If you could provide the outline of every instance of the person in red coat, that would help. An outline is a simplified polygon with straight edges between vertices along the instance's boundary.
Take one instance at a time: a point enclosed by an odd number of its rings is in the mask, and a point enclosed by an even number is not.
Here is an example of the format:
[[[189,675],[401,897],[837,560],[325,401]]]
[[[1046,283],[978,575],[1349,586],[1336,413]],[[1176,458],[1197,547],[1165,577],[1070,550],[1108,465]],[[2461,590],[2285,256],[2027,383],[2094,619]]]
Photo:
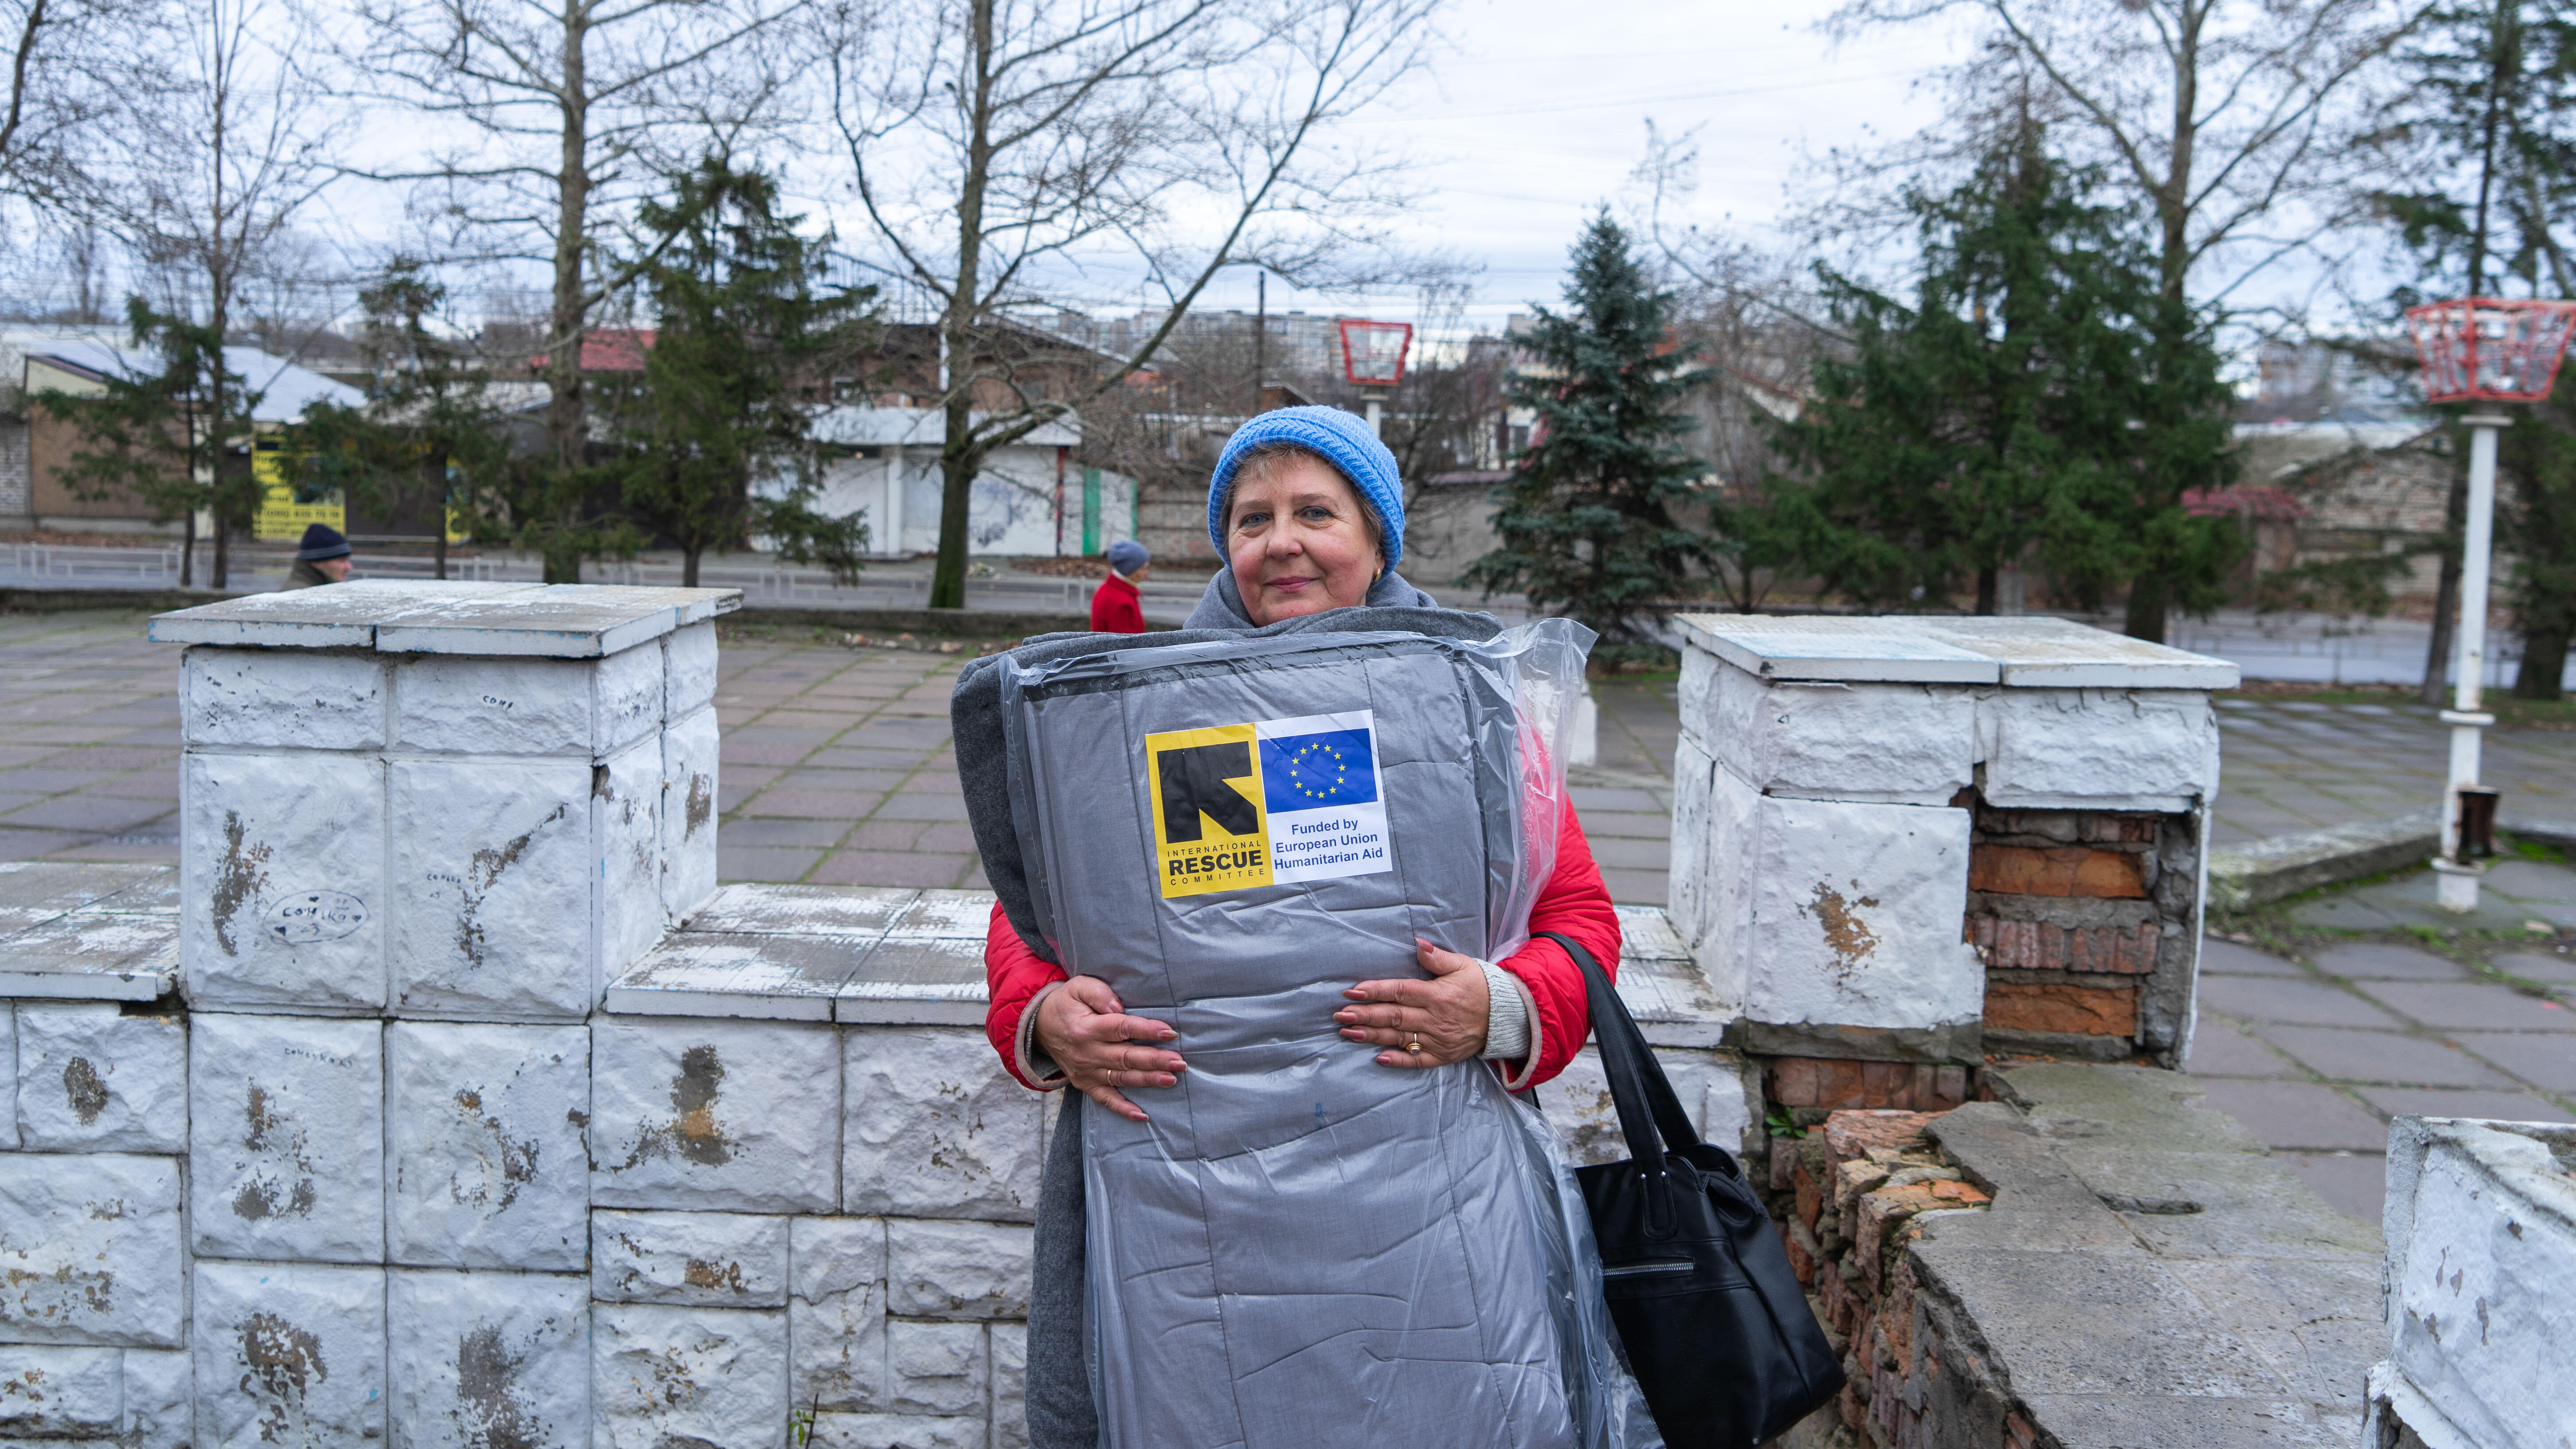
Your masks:
[[[1403,519],[1391,455],[1354,446],[1353,459],[1286,442],[1243,447],[1240,433],[1211,481],[1211,534],[1230,566],[1213,581],[1201,614],[1223,612],[1242,628],[1365,603],[1432,603],[1390,571],[1401,550]],[[1553,1078],[1574,1058],[1590,1028],[1583,975],[1562,946],[1535,939],[1500,962],[1487,962],[1416,941],[1421,978],[1354,981],[1336,1018],[1342,1037],[1384,1048],[1372,1059],[1383,1069],[1417,1070],[1482,1058],[1515,1093]],[[1186,1067],[1185,1046],[1165,1023],[1127,1014],[1105,981],[1068,974],[1031,950],[996,904],[984,952],[989,986],[988,1037],[1012,1076],[1037,1091],[1074,1087],[1111,1111],[1142,1121],[1153,1091],[1173,1087]],[[1621,941],[1618,920],[1574,809],[1566,802],[1558,815],[1554,870],[1530,912],[1529,932],[1555,931],[1579,941],[1614,979]]]
[[[1150,555],[1144,546],[1132,540],[1121,540],[1110,545],[1106,553],[1109,572],[1095,593],[1090,610],[1090,628],[1095,633],[1139,634],[1147,632],[1136,585],[1144,580],[1150,570]]]

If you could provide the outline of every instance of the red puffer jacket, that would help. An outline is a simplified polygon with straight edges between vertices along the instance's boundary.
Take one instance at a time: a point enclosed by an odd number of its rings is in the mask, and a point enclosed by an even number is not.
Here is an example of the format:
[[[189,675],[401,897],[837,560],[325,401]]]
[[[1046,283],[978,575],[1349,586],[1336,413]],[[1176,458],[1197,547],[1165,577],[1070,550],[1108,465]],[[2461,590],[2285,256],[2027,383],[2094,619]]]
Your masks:
[[[1128,634],[1143,634],[1148,627],[1141,611],[1140,593],[1136,586],[1124,578],[1113,574],[1103,580],[1096,592],[1090,608],[1090,627],[1093,632]]]
[[[1569,1063],[1590,1032],[1583,974],[1563,948],[1551,941],[1535,940],[1499,965],[1523,982],[1535,1007],[1532,1059],[1507,1065],[1506,1085],[1518,1092],[1554,1077]],[[1556,931],[1584,945],[1615,981],[1621,938],[1617,917],[1573,807],[1563,809],[1554,871],[1531,910],[1530,931]],[[1046,1092],[1066,1085],[1061,1074],[1040,1082],[1029,1078],[1018,1056],[1021,1018],[1037,994],[1068,976],[1061,967],[1038,958],[1017,935],[997,902],[991,914],[985,953],[989,994],[987,1035],[1008,1071],[1024,1085]]]

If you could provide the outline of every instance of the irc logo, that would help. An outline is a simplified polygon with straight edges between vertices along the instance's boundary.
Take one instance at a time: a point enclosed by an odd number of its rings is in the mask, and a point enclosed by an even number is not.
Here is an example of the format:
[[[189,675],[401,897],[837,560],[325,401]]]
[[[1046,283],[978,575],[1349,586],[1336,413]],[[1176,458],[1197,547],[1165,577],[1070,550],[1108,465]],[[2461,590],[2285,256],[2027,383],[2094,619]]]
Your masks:
[[[1146,738],[1146,777],[1152,801],[1156,869],[1161,895],[1166,899],[1390,870],[1384,806],[1380,796],[1372,711],[1362,711],[1150,734]]]

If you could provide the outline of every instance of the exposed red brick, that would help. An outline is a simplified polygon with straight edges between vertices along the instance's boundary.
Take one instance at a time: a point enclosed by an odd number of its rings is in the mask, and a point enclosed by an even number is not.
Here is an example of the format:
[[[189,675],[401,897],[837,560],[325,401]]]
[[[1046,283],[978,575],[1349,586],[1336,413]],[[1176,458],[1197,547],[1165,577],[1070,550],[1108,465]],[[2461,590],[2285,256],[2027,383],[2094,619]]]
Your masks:
[[[1899,1442],[1903,1432],[1903,1398],[1901,1380],[1890,1365],[1878,1364],[1871,1367],[1872,1395],[1870,1407],[1879,1436],[1877,1442],[1893,1445]]]
[[[1917,1183],[1899,1187],[1884,1187],[1863,1195],[1858,1202],[1856,1231],[1853,1235],[1853,1253],[1870,1288],[1879,1289],[1885,1246],[1915,1214],[1932,1208],[1959,1205],[1942,1201],[1932,1190],[1934,1183]]]
[[[2159,936],[2157,925],[2143,922],[2133,927],[2065,927],[2042,922],[2004,920],[1987,914],[1968,917],[1966,938],[1979,949],[1984,964],[1999,969],[2084,971],[2143,975],[2153,970]]]
[[[1968,1094],[1964,1067],[1797,1057],[1774,1058],[1768,1071],[1767,1090],[1772,1105],[1834,1109],[1893,1109],[1911,1111],[1940,1111],[1958,1105]]]
[[[1816,1182],[1812,1173],[1800,1169],[1795,1175],[1795,1207],[1798,1220],[1811,1231],[1815,1229],[1825,1198],[1822,1185]]]
[[[1847,1162],[1865,1157],[1870,1149],[1901,1150],[1914,1146],[1924,1127],[1939,1114],[1915,1111],[1851,1110],[1834,1112],[1823,1127],[1828,1172]]]
[[[1909,1267],[1900,1261],[1889,1277],[1877,1317],[1885,1341],[1901,1375],[1910,1376],[1914,1371],[1914,1349],[1913,1276]]]
[[[1988,1029],[2133,1037],[2137,1029],[2138,992],[2136,987],[2110,988],[2068,984],[2003,982],[1988,980],[1982,1020]]]
[[[1780,1225],[1788,1257],[1794,1273],[1803,1286],[1813,1286],[1818,1262],[1813,1238],[1802,1225],[1790,1223]]]
[[[2050,848],[1979,844],[1971,847],[1970,886],[1973,890],[2007,894],[2120,898],[2145,897],[2140,855],[2074,846]]]

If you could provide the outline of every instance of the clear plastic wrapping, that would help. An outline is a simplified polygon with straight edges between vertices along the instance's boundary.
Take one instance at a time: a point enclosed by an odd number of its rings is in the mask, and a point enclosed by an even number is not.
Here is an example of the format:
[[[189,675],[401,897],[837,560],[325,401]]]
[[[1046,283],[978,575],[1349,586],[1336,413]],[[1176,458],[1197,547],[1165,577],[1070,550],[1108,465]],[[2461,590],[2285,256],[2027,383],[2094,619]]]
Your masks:
[[[1565,800],[1563,763],[1589,631],[1550,619],[1480,642],[1402,634],[1321,634],[1113,651],[1005,673],[1015,823],[1042,932],[1068,971],[1105,979],[1130,1013],[1172,1023],[1190,1068],[1176,1088],[1134,1095],[1152,1118],[1141,1124],[1084,1105],[1086,1340],[1104,1443],[1114,1447],[1420,1442],[1512,1444],[1527,1449],[1646,1449],[1632,1430],[1581,1198],[1548,1127],[1479,1061],[1410,1071],[1375,1065],[1376,1048],[1341,1040],[1331,1016],[1354,981],[1418,976],[1413,940],[1500,960],[1526,941],[1531,907],[1553,871]]]

